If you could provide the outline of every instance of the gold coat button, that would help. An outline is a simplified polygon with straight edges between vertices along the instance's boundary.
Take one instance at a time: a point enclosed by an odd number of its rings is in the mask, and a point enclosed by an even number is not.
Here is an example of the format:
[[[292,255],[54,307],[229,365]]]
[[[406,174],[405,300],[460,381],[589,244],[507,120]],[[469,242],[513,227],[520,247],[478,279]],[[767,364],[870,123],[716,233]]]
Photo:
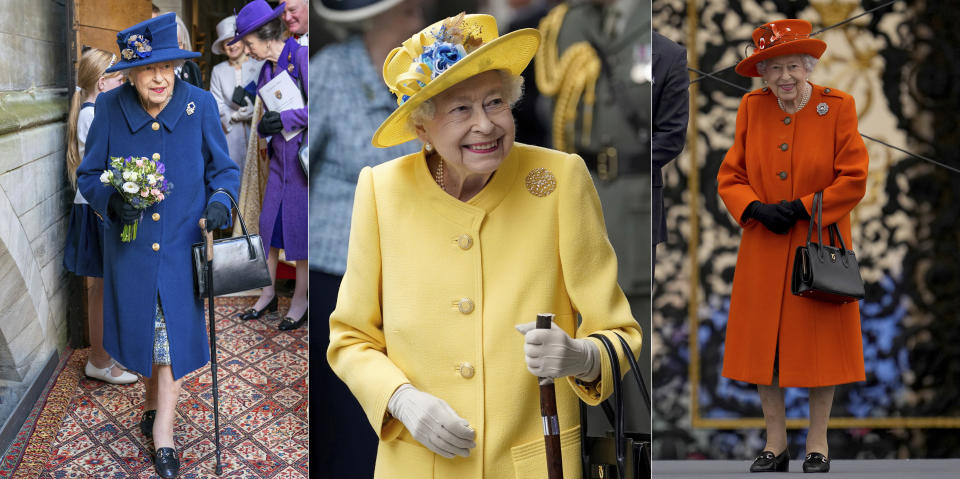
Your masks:
[[[159,161],[160,159],[161,158],[159,153],[155,153],[152,155],[152,159],[155,161]]]
[[[459,237],[457,242],[459,247],[463,250],[469,250],[472,246],[473,241],[471,235],[464,234]]]
[[[152,217],[153,221],[159,221],[160,217],[160,214],[155,212],[155,213],[152,214]]]
[[[475,373],[475,367],[468,362],[463,362],[458,366],[458,370],[461,376],[466,379],[469,379],[473,377]]]
[[[158,122],[153,122],[151,126],[151,128],[155,131],[159,130],[160,128],[160,126]]]
[[[792,122],[791,117],[788,116],[784,118],[783,123],[786,125],[788,125]]]
[[[153,243],[152,246],[153,251],[159,251],[160,247],[161,246],[157,243]]]
[[[462,298],[458,303],[458,308],[461,313],[466,314],[470,314],[474,309],[474,305],[473,301],[467,298]]]
[[[786,151],[788,149],[788,145],[787,143],[783,143],[780,145],[780,149],[783,151]]]
[[[778,175],[781,180],[786,180],[788,176],[787,172],[783,171],[779,171]]]

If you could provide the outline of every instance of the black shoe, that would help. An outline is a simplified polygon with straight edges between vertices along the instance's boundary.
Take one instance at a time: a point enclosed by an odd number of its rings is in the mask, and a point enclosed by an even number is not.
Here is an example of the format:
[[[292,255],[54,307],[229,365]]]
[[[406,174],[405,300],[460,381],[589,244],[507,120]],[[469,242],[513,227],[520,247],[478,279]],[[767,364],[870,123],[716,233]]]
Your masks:
[[[154,465],[156,473],[162,478],[168,479],[177,477],[179,472],[180,464],[178,455],[175,448],[163,447],[156,450],[154,457]]]
[[[750,472],[788,472],[790,459],[788,449],[784,449],[782,453],[775,456],[773,452],[765,450],[756,458],[750,468]]]
[[[148,438],[152,438],[152,430],[156,415],[156,410],[146,410],[142,415],[141,421],[139,423],[139,427],[143,435]]]
[[[308,317],[308,310],[305,310],[299,319],[294,319],[290,317],[286,317],[279,323],[278,328],[280,331],[294,330],[300,327],[307,321]]]
[[[242,320],[249,320],[258,319],[263,316],[267,312],[276,312],[278,309],[278,296],[275,294],[273,298],[264,309],[258,310],[249,307],[246,311],[236,314]]]
[[[830,459],[819,453],[814,452],[806,455],[803,464],[803,471],[806,473],[825,473],[830,471]]]

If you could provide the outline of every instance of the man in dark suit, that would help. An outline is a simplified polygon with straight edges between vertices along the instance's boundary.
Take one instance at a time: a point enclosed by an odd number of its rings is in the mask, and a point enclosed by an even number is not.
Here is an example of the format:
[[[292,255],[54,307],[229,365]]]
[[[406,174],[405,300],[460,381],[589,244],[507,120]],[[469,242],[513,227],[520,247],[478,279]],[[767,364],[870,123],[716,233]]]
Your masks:
[[[652,110],[653,116],[652,157],[652,270],[655,270],[657,244],[666,240],[666,224],[663,205],[663,181],[661,169],[680,154],[685,144],[689,110],[689,98],[688,94],[689,78],[687,71],[686,50],[680,45],[653,31],[653,63]]]

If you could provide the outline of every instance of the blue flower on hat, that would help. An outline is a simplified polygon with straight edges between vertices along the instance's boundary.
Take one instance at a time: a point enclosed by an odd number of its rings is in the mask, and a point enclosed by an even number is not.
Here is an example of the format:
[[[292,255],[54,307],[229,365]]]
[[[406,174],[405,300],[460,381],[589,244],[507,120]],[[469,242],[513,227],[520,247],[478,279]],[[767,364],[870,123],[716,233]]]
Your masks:
[[[424,64],[430,68],[431,72],[431,79],[435,78],[451,66],[464,58],[468,54],[462,45],[445,42],[437,42],[426,47],[420,57],[419,62]]]
[[[126,40],[126,48],[120,51],[125,60],[130,61],[147,58],[151,55],[153,50],[151,45],[152,37],[148,31],[143,34],[136,34],[128,36]]]

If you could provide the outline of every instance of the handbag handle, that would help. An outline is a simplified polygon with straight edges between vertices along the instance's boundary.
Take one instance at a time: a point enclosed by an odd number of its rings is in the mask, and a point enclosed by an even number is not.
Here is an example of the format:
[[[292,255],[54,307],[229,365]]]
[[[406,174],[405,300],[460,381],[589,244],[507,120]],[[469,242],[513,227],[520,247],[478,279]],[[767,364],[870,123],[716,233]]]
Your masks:
[[[595,333],[589,336],[598,338],[604,345],[610,360],[613,378],[613,392],[615,412],[615,418],[613,422],[615,437],[615,450],[617,459],[618,477],[625,478],[626,467],[625,466],[626,449],[624,429],[624,403],[622,395],[622,390],[620,368],[618,356],[615,347],[608,337]],[[586,425],[582,422],[581,427],[581,437],[583,440],[586,433],[585,429]],[[581,407],[581,417],[584,418],[585,414]]]
[[[818,244],[823,245],[822,228],[822,222],[823,206],[822,202],[823,192],[815,192],[813,201],[811,218],[808,227],[807,245],[811,243],[814,220],[816,218],[818,237]],[[840,245],[840,254],[843,262],[847,265],[847,252],[843,238],[836,223],[833,223],[827,226],[831,246],[834,246],[834,234]],[[824,261],[824,249],[819,247],[818,252],[819,260]]]
[[[216,189],[211,195],[211,197],[218,193],[222,193],[226,195],[237,212],[237,216],[240,223],[242,232],[248,246],[249,257],[252,262],[256,257],[256,251],[249,235],[239,207],[232,195],[225,189],[221,187]]]
[[[619,333],[614,332],[621,344],[623,351],[627,357],[631,367],[631,376],[633,376],[636,382],[646,404],[649,412],[652,412],[652,406],[648,390],[643,379],[636,359],[633,355],[628,343],[626,341]]]

